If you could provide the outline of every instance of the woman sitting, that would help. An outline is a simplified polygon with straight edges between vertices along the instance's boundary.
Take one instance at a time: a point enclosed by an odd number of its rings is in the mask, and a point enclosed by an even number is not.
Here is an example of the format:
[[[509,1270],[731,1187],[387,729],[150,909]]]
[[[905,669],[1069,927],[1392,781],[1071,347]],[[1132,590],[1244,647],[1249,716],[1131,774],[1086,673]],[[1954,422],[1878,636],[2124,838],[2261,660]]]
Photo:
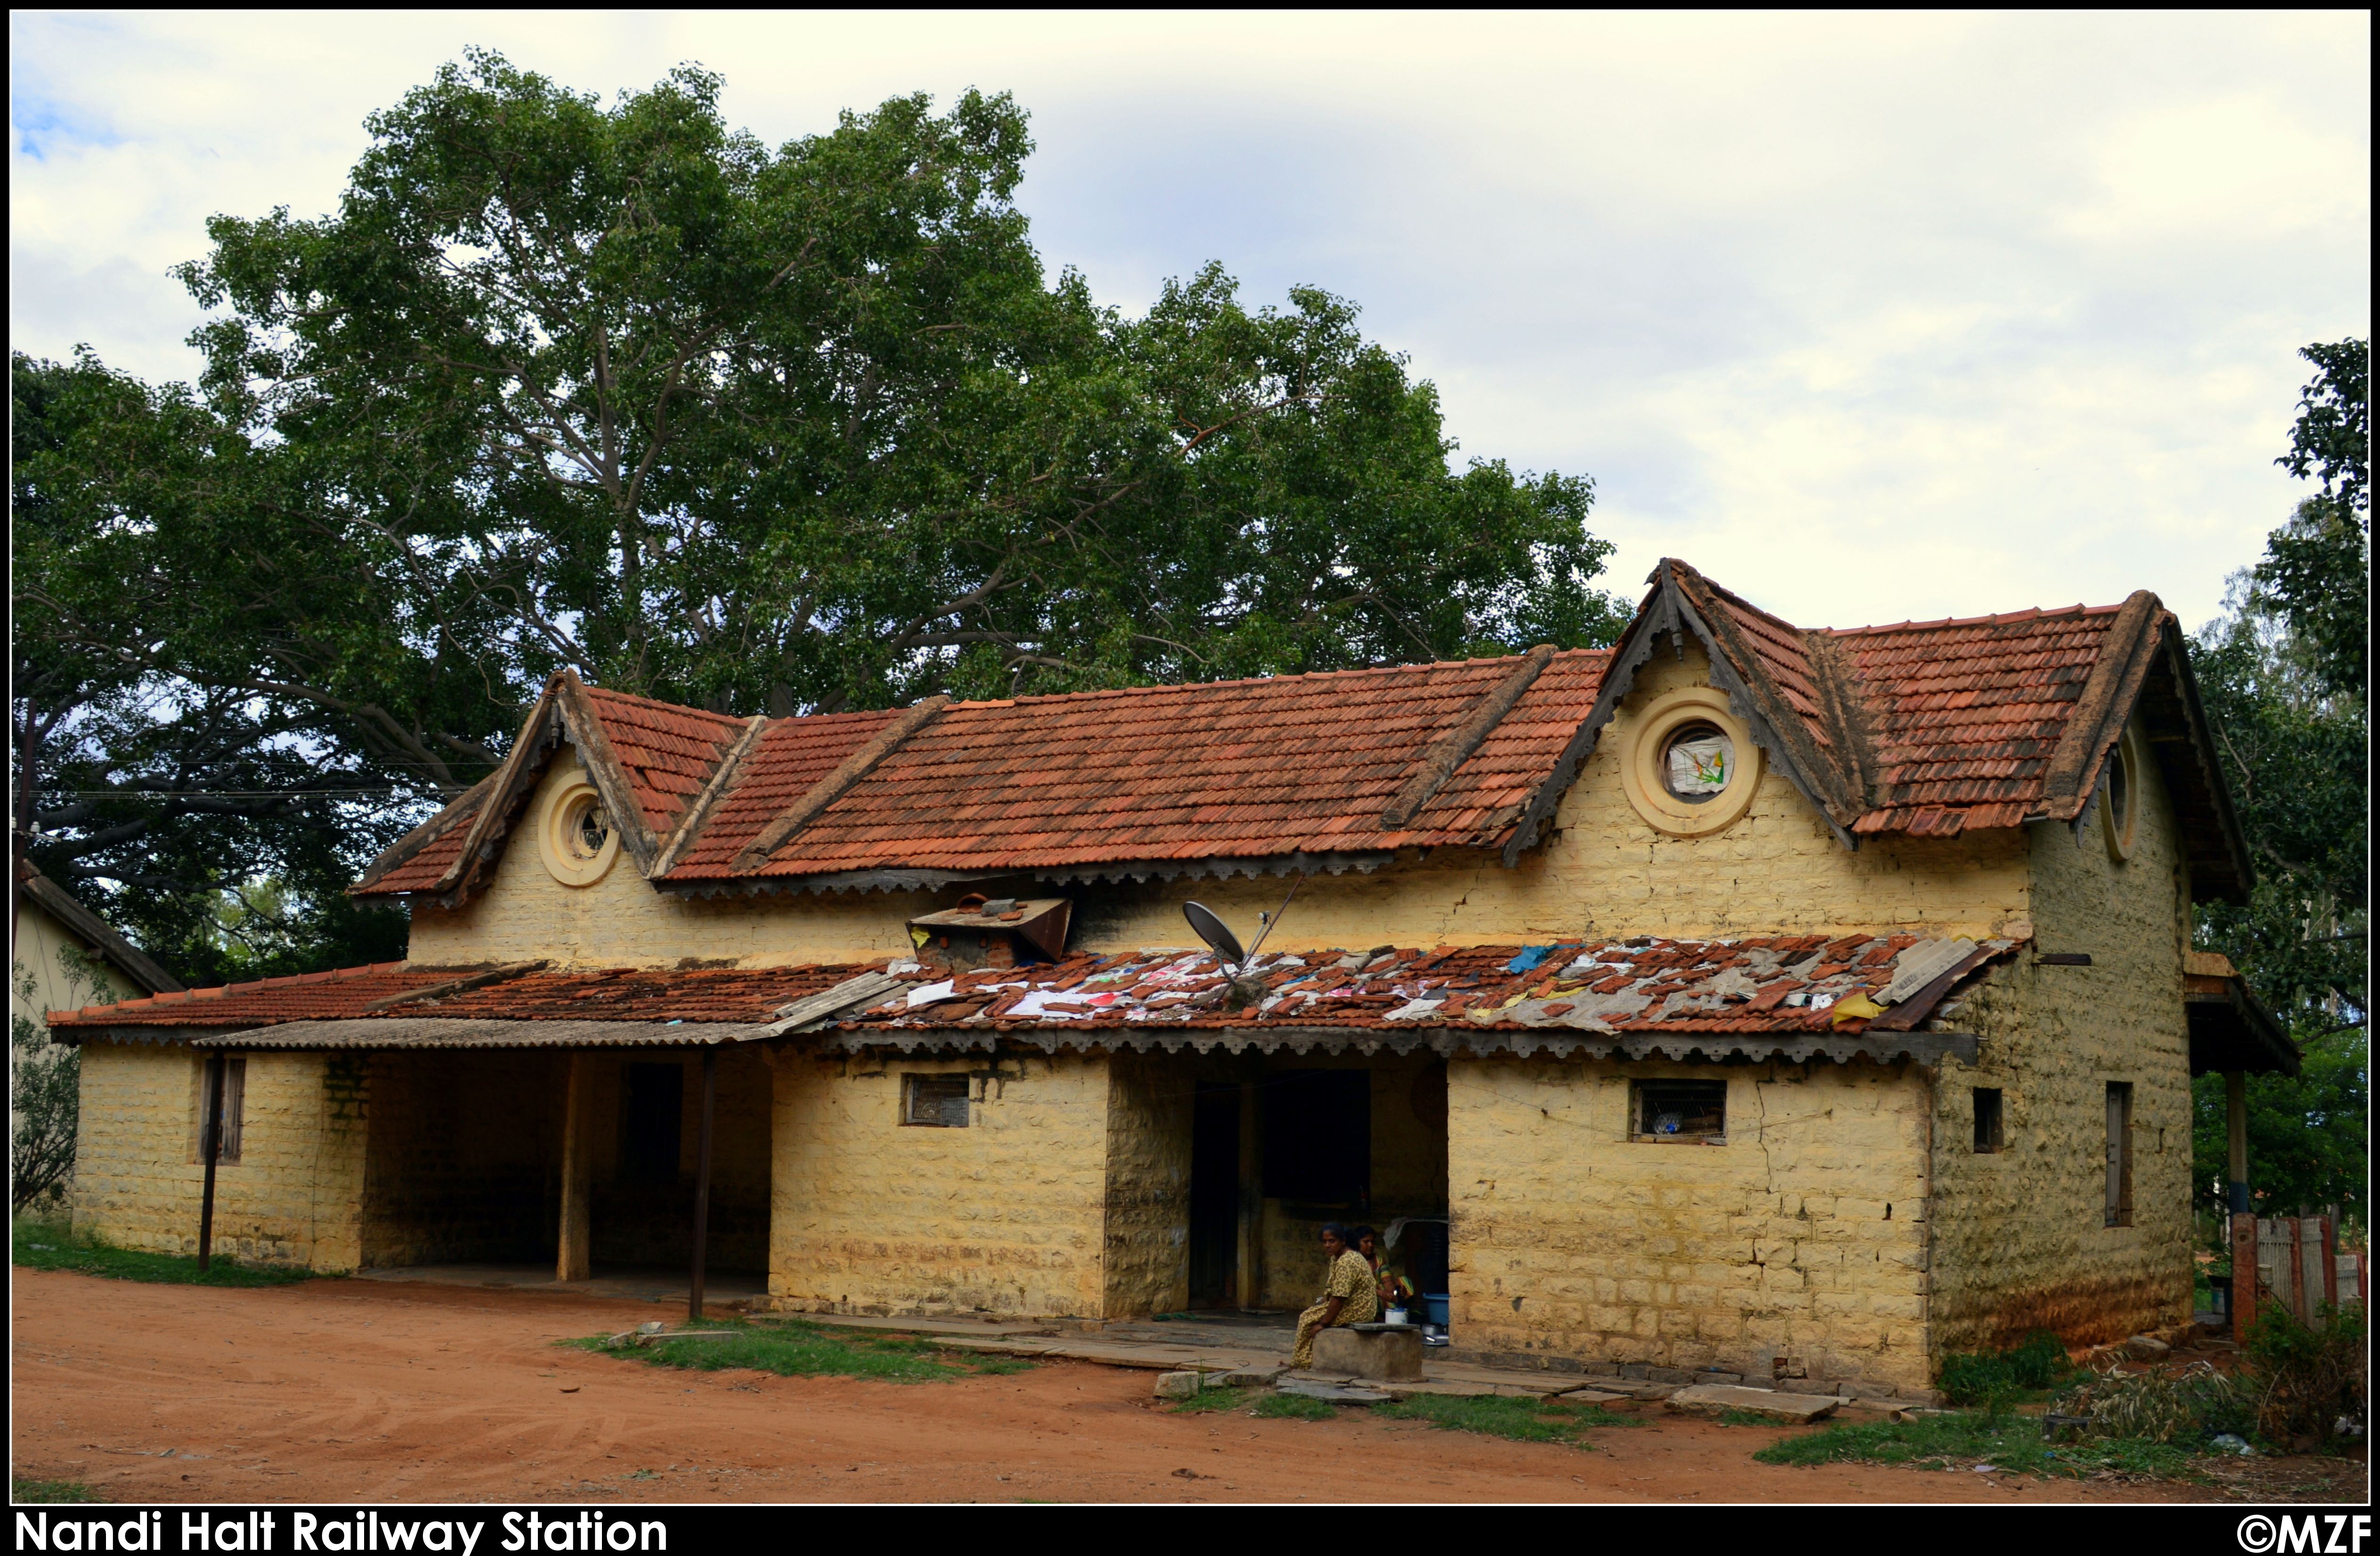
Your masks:
[[[1292,1361],[1294,1368],[1305,1368],[1312,1366],[1313,1337],[1320,1329],[1375,1321],[1378,1314],[1376,1276],[1366,1258],[1353,1245],[1353,1235],[1343,1224],[1330,1222],[1321,1229],[1320,1239],[1329,1268],[1326,1287],[1320,1300],[1300,1315]]]

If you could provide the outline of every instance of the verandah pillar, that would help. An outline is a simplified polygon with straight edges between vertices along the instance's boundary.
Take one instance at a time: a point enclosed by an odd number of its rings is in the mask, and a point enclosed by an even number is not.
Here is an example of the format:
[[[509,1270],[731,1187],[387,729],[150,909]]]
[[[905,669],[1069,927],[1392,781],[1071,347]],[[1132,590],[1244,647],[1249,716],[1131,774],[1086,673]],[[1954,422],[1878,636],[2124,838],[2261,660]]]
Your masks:
[[[595,1127],[593,1116],[593,1055],[578,1051],[570,1054],[566,1079],[557,1268],[557,1282],[585,1281],[591,1276],[591,1185]]]
[[[2257,1230],[2249,1181],[2246,1108],[2246,1076],[2242,1070],[2226,1072],[2228,1139],[2227,1188],[2232,1261],[2230,1304],[2234,1340],[2244,1343],[2254,1322],[2258,1296]]]

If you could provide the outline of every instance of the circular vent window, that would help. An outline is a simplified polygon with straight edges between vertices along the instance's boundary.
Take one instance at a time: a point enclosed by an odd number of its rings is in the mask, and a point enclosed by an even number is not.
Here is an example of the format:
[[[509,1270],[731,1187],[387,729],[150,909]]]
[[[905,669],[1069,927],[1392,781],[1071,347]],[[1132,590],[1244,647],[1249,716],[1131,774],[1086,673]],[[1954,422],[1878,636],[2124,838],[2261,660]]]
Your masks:
[[[565,829],[572,852],[581,858],[591,861],[601,857],[612,833],[609,820],[598,798],[591,794],[576,796]]]
[[[1694,722],[1678,730],[1664,747],[1662,764],[1664,784],[1670,794],[1691,804],[1706,803],[1723,793],[1735,775],[1736,760],[1734,744],[1728,735],[1713,724]]]

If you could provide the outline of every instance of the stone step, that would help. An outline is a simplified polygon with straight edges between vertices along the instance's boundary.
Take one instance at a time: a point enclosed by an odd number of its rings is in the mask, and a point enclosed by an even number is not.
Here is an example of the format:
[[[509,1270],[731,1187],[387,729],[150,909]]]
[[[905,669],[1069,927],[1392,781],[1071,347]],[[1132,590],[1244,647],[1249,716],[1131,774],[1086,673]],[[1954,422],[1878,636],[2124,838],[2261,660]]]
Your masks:
[[[1840,1403],[1834,1396],[1787,1392],[1742,1386],[1711,1384],[1681,1388],[1669,1397],[1666,1407],[1677,1412],[1718,1416],[1731,1411],[1746,1412],[1788,1424],[1805,1424],[1832,1416]]]

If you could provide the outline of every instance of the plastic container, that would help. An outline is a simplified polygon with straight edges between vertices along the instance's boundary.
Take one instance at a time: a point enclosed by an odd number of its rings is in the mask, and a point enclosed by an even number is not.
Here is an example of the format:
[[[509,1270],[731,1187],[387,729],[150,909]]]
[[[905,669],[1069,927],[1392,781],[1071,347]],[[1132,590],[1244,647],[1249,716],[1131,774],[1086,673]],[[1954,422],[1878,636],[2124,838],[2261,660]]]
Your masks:
[[[1407,1325],[1410,1321],[1408,1310],[1402,1307],[1390,1307],[1385,1310],[1383,1320],[1388,1324],[1401,1326]]]
[[[1438,1294],[1424,1294],[1421,1299],[1424,1309],[1426,1322],[1442,1326],[1450,1324],[1451,1294],[1441,1293]]]

